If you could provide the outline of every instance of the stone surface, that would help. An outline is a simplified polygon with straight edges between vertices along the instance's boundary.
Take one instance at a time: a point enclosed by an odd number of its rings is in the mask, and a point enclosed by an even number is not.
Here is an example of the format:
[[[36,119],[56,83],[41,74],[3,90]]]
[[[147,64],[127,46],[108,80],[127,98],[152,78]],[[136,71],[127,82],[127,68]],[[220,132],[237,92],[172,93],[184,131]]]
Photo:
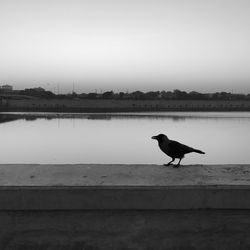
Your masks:
[[[21,186],[59,186],[72,186],[76,187],[83,186],[128,186],[144,186],[148,187],[167,186],[205,186],[218,185],[222,186],[250,185],[250,165],[185,165],[178,168],[168,167],[160,165],[96,165],[92,164],[64,165],[53,165],[23,164],[15,165],[9,164],[3,165],[0,165],[0,187]]]

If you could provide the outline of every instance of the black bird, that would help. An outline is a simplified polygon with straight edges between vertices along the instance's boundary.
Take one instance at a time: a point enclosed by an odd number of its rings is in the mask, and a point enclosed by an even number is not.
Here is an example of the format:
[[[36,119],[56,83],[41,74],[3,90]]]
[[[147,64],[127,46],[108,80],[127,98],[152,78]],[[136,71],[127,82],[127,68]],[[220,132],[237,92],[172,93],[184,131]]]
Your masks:
[[[177,158],[179,159],[179,161],[175,166],[175,167],[179,167],[181,161],[184,157],[184,155],[188,153],[195,152],[201,154],[205,154],[203,151],[187,146],[176,141],[170,140],[167,136],[163,134],[160,134],[156,136],[151,137],[153,138],[151,139],[156,139],[161,150],[166,154],[172,158],[172,160],[168,163],[163,165],[168,166]]]

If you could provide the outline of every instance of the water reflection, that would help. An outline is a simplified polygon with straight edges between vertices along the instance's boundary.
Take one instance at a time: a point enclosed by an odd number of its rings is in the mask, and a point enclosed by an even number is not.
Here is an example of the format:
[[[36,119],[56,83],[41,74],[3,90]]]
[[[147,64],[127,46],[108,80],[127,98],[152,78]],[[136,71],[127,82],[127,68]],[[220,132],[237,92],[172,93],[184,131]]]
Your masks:
[[[101,120],[107,120],[118,119],[122,120],[135,119],[147,119],[145,120],[151,119],[155,120],[170,119],[174,121],[183,121],[187,119],[212,119],[216,120],[229,119],[250,119],[250,112],[164,112],[132,113],[104,113],[106,114],[100,113],[56,113],[50,112],[52,113],[28,112],[23,113],[21,112],[2,112],[0,115],[0,123],[12,121],[22,119],[29,121],[33,121],[41,118],[50,120],[51,119],[78,119]]]
[[[99,163],[116,163],[139,164],[148,163],[161,164],[169,161],[168,157],[161,153],[151,136],[160,133],[166,133],[170,138],[205,151],[207,155],[190,154],[183,160],[183,164],[207,164],[250,163],[249,149],[250,143],[250,112],[228,113],[220,112],[202,113],[198,112],[164,113],[128,113],[86,114],[30,113],[0,113],[0,120],[0,163]]]
[[[20,119],[21,119],[19,115],[4,114],[0,114],[0,123],[4,123],[14,121]]]

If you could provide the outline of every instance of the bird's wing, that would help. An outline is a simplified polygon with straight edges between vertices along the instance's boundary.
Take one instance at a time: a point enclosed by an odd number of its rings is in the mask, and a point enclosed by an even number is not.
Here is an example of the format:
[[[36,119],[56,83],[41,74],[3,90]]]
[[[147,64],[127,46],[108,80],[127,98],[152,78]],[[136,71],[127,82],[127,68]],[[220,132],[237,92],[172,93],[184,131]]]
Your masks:
[[[180,143],[176,141],[170,141],[169,143],[169,147],[173,153],[174,151],[177,154],[183,154],[183,155],[187,153],[189,153],[193,151],[193,148],[190,147],[186,145]]]

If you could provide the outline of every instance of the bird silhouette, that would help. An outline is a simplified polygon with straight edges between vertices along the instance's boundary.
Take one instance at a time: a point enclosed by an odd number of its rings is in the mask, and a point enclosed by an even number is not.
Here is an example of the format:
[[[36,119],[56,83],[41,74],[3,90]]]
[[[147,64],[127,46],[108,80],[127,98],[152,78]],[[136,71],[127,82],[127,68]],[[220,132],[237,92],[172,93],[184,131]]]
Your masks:
[[[168,163],[163,165],[167,166],[171,165],[175,158],[179,159],[179,162],[174,166],[179,168],[181,160],[183,159],[185,154],[189,153],[194,152],[201,154],[205,154],[203,151],[196,149],[180,143],[176,141],[171,140],[164,134],[159,134],[159,135],[151,137],[153,139],[154,139],[158,141],[158,144],[161,150],[170,157],[173,159]]]

